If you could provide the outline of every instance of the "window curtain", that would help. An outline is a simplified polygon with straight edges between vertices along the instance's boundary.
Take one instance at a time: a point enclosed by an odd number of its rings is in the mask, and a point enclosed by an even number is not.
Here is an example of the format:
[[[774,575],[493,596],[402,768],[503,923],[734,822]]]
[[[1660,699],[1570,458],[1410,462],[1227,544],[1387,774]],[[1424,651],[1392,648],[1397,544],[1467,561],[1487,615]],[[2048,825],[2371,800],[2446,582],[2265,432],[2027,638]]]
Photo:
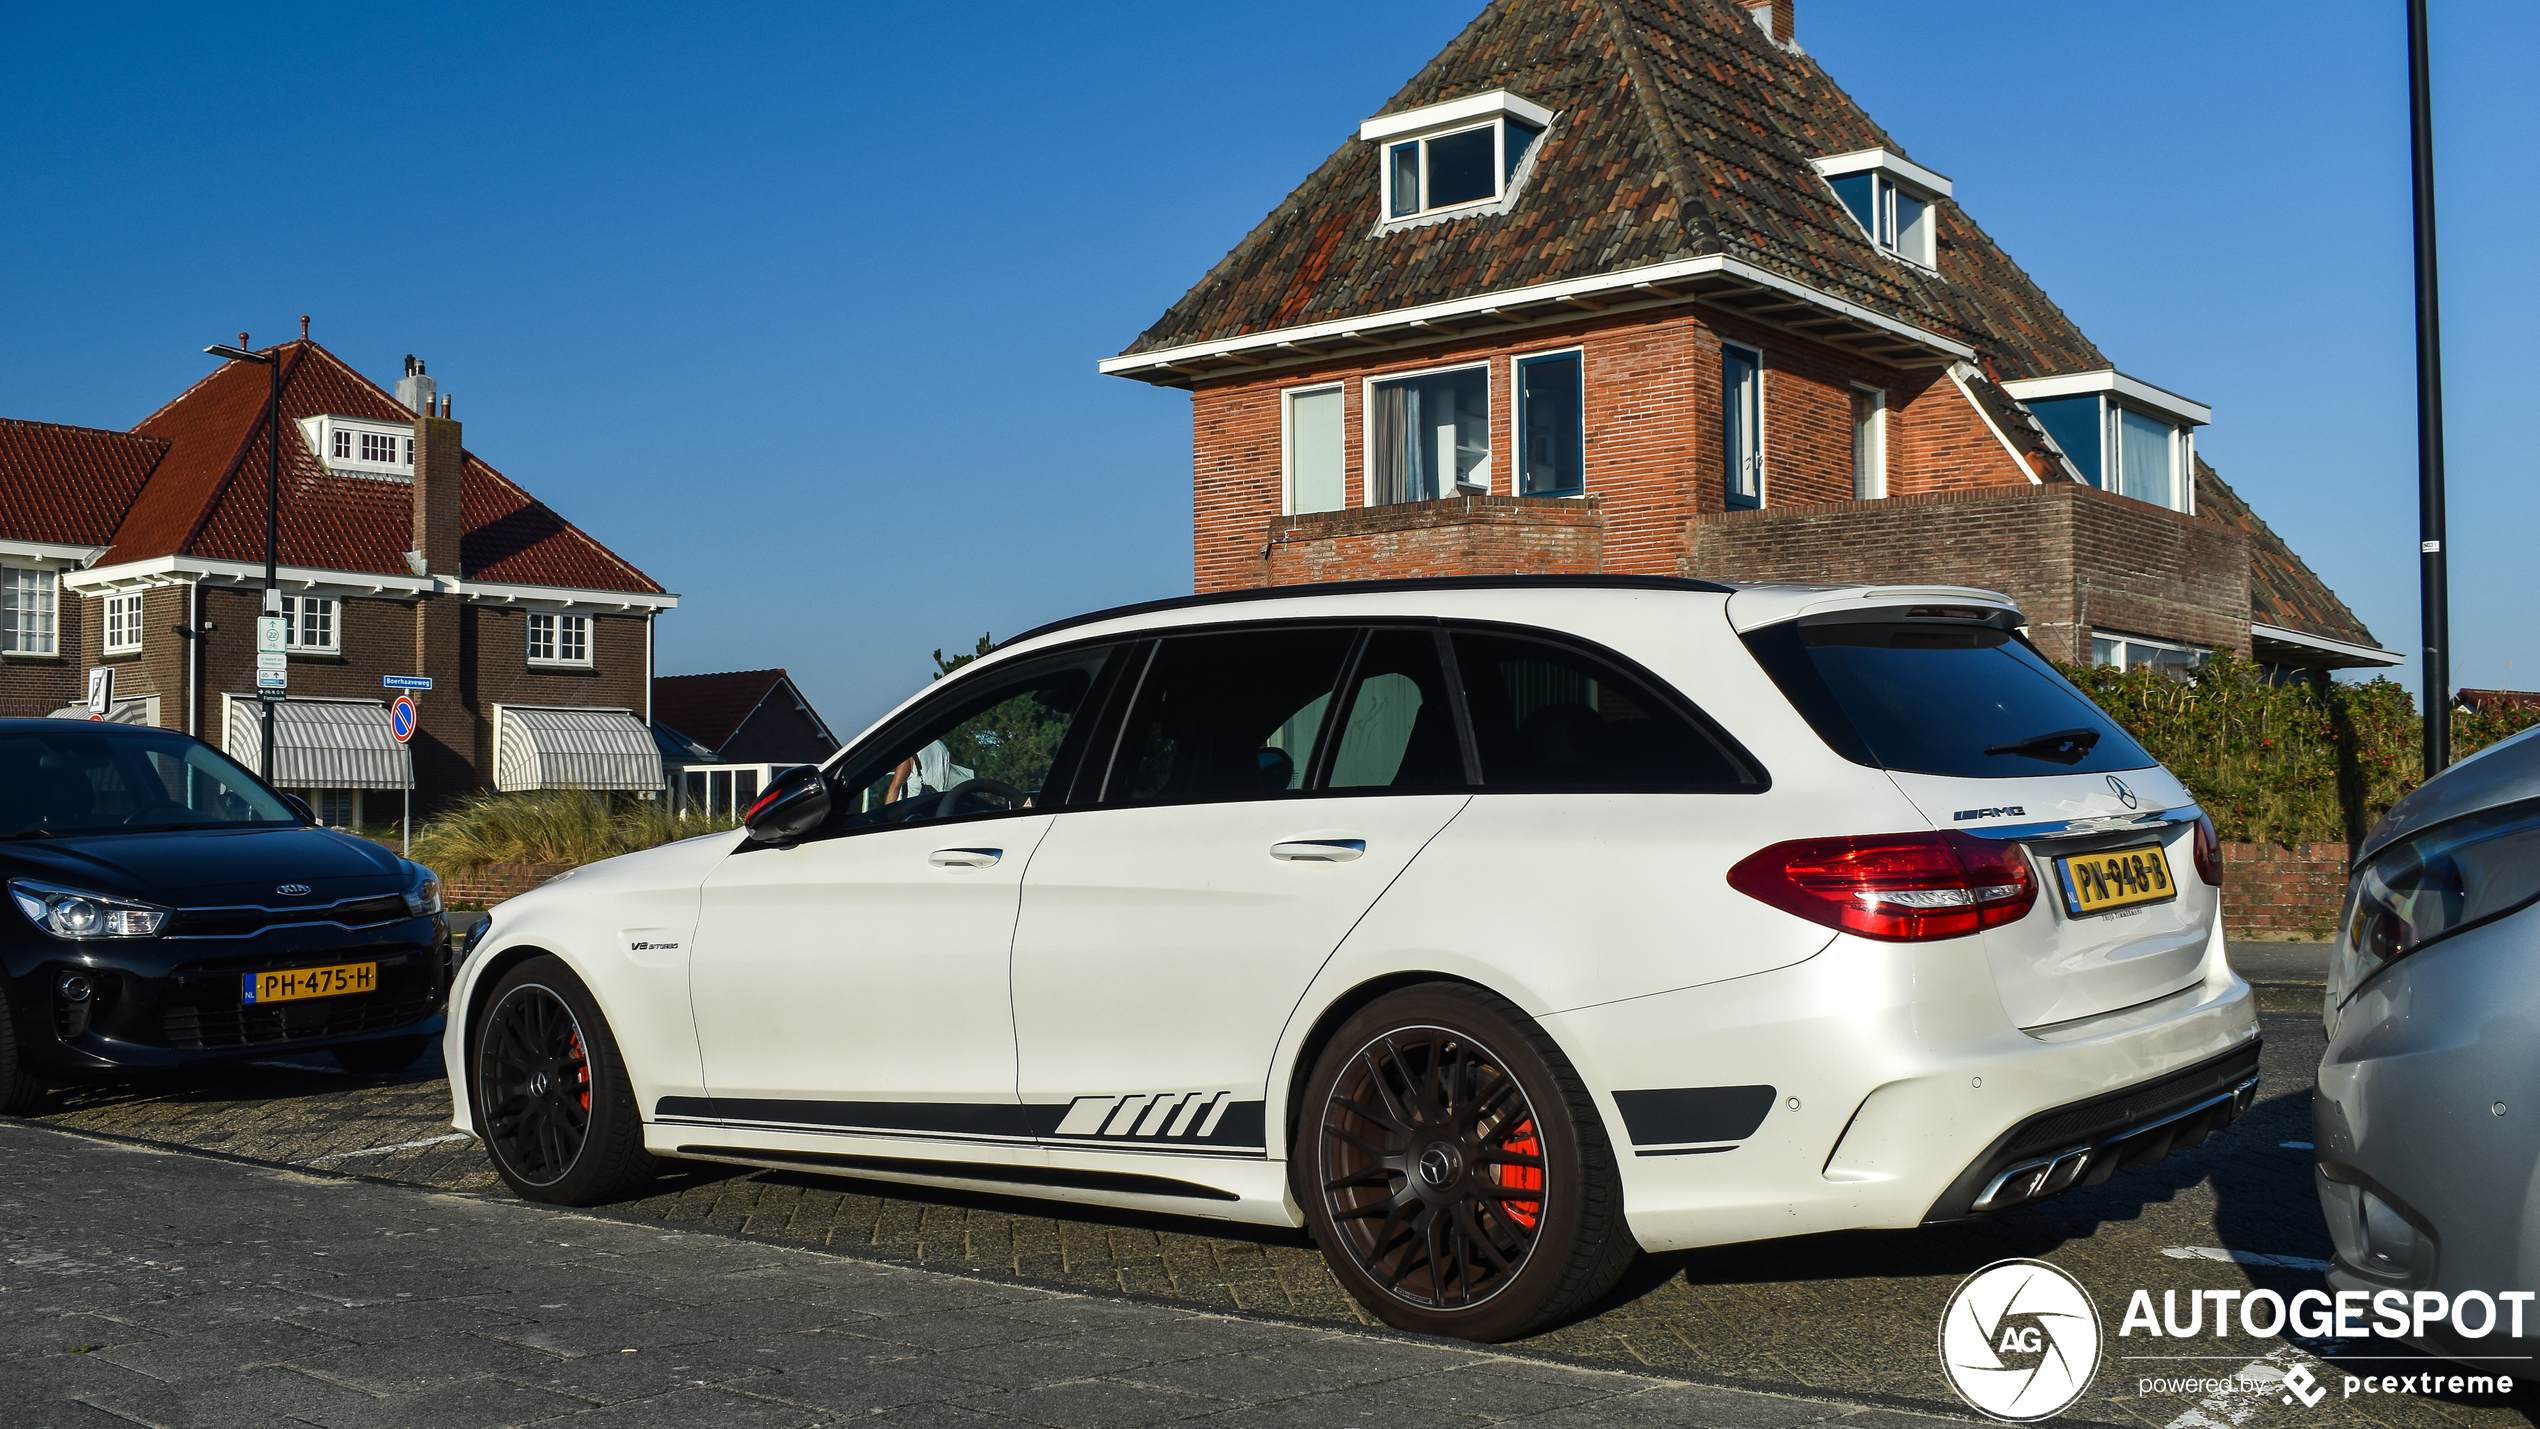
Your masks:
[[[2123,494],[2171,509],[2177,509],[2174,463],[2175,429],[2170,425],[2128,409],[2120,409],[2118,422]]]
[[[1336,389],[1297,395],[1290,400],[1290,515],[1337,510],[1347,506],[1342,391]]]

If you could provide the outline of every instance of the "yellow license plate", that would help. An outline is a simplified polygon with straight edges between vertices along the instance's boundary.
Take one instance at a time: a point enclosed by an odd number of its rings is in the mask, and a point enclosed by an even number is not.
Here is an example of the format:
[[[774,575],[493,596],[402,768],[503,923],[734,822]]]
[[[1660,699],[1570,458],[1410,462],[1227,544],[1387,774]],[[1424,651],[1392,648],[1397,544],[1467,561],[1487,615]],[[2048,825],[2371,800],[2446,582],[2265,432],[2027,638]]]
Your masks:
[[[373,991],[377,985],[377,963],[367,962],[329,967],[243,974],[244,1002],[253,1005]]]
[[[2163,848],[2156,843],[2142,846],[2060,857],[2055,862],[2069,912],[2078,916],[2173,899],[2177,891]]]

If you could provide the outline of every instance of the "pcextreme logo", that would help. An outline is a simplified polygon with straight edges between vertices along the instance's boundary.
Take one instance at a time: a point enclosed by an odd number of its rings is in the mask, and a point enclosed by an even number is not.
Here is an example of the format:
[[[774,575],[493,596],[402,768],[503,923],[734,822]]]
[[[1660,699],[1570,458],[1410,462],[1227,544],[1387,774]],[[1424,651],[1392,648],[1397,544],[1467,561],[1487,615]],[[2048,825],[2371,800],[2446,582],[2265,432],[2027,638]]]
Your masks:
[[[1985,1266],[1958,1285],[1943,1313],[1938,1344],[1943,1373],[1955,1391],[1980,1413],[2005,1422],[2028,1422],[2052,1417],[2074,1403],[2087,1390],[2101,1359],[2103,1329],[2094,1302],[2079,1282],[2056,1266],[2037,1260],[2011,1259]]]

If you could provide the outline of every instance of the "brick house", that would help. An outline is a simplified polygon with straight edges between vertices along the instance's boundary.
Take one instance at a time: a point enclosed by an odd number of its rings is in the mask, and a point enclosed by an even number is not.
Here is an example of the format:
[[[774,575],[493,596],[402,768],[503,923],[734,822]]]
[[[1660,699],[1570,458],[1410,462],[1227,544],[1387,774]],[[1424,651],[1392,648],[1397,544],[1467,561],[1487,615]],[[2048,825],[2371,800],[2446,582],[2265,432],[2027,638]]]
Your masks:
[[[413,358],[393,395],[305,336],[297,340],[269,350],[282,363],[279,576],[287,628],[288,700],[276,706],[276,784],[308,798],[330,824],[394,821],[405,769],[389,731],[384,674],[429,676],[413,750],[419,810],[471,789],[573,786],[660,791],[660,757],[648,731],[654,618],[678,599],[462,446],[462,427]],[[269,369],[234,361],[216,369],[125,434],[0,418],[0,715],[83,716],[92,671],[113,670],[114,719],[192,732],[254,767],[262,760],[256,629],[263,597]]]
[[[774,773],[796,765],[820,763],[843,746],[782,668],[658,677],[653,682],[652,726],[678,806],[719,817],[747,808]]]
[[[1914,162],[1795,43],[1792,0],[1505,0],[1488,8],[1103,372],[1192,393],[1198,589],[1471,572],[1630,572],[1734,579],[1960,583],[2008,591],[2030,615],[2039,647],[2060,658],[2176,668],[2224,648],[2294,673],[2398,662],[2194,450],[2210,408],[2117,368],[1956,203],[1950,179]]]

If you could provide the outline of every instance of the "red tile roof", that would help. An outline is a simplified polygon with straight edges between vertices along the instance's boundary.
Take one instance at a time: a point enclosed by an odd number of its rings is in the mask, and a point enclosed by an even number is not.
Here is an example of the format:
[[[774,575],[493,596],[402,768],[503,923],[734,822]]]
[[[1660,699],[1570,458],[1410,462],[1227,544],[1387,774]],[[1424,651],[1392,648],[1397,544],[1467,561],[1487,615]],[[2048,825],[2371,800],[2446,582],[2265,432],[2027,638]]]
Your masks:
[[[141,423],[135,431],[165,443],[167,455],[116,533],[108,564],[175,554],[260,562],[264,552],[268,370],[257,364],[230,361]],[[334,570],[405,575],[413,532],[411,487],[404,482],[335,475],[309,450],[296,422],[320,414],[410,423],[414,415],[389,394],[318,344],[304,339],[271,349],[283,358],[280,559],[284,564]],[[462,570],[468,580],[654,594],[663,588],[470,452],[464,464]]]
[[[1601,274],[1701,255],[1729,255],[1985,351],[2007,380],[2109,367],[2109,361],[1953,199],[1936,202],[1939,274],[1928,274],[1877,252],[1810,160],[1873,148],[1904,152],[1809,56],[1770,39],[1738,0],[1508,0],[1492,4],[1382,107],[1389,114],[1502,87],[1559,112],[1534,159],[1535,175],[1511,209],[1386,230],[1378,224],[1380,146],[1350,137],[1126,351],[1137,354]]]
[[[720,749],[779,684],[789,680],[786,670],[778,669],[657,677],[653,682],[652,719],[709,749]]]
[[[100,546],[108,544],[135,497],[169,448],[165,441],[146,436],[14,419],[0,419],[0,538],[69,545]]]

